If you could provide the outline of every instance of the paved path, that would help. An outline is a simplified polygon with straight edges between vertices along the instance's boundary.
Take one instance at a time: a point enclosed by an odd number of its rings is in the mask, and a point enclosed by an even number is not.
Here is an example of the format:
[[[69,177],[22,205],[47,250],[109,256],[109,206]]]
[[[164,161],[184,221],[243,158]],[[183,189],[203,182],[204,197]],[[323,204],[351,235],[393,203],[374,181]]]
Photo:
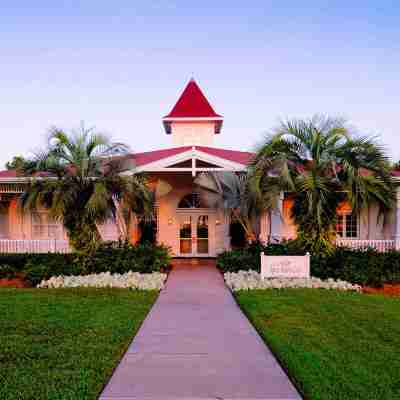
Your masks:
[[[226,399],[302,399],[299,395],[271,353],[236,304],[230,292],[225,286],[221,276],[214,266],[189,266],[177,265],[169,276],[166,287],[161,293],[158,299],[100,397],[101,400],[125,400]]]

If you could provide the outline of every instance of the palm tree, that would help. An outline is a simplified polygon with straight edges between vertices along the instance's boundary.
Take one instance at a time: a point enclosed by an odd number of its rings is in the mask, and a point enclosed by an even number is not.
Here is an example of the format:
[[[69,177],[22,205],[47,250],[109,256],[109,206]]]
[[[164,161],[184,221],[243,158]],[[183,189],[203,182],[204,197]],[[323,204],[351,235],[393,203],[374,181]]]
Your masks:
[[[283,122],[259,149],[250,167],[252,186],[268,205],[279,190],[292,193],[294,197],[293,217],[298,229],[298,240],[308,249],[315,252],[332,251],[335,234],[336,212],[339,203],[345,200],[349,202],[354,213],[358,214],[364,207],[375,205],[379,208],[379,216],[386,218],[388,211],[392,209],[395,203],[396,193],[395,183],[390,173],[391,167],[383,149],[372,138],[355,136],[347,127],[345,121],[328,117],[316,116],[309,120],[295,120]]]
[[[256,241],[257,237],[256,229],[257,219],[261,212],[260,204],[255,193],[249,185],[246,173],[237,174],[232,172],[208,172],[199,174],[195,180],[195,184],[202,189],[202,194],[206,196],[206,201],[210,206],[224,211],[230,218],[232,222],[236,222],[240,224],[244,231],[248,242]]]
[[[47,150],[38,153],[31,166],[24,172],[34,177],[21,197],[21,205],[26,209],[35,209],[41,206],[47,208],[51,217],[62,222],[68,235],[72,248],[79,252],[90,251],[96,248],[101,238],[97,226],[110,218],[119,218],[120,223],[127,221],[123,234],[127,239],[129,231],[129,222],[132,218],[132,214],[149,215],[152,211],[152,194],[147,186],[146,177],[139,175],[128,177],[119,175],[124,171],[124,163],[127,147],[120,143],[112,143],[106,136],[96,133],[91,129],[85,129],[82,124],[80,131],[69,134],[55,127],[50,132]]]

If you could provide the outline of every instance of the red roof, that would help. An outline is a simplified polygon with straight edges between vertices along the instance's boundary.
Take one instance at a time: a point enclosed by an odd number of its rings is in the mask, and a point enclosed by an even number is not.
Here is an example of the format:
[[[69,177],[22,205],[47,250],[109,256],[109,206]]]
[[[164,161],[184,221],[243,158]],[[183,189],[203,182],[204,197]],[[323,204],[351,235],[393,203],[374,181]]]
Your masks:
[[[193,146],[182,146],[183,147],[178,147],[132,154],[126,158],[134,161],[135,166],[141,166],[167,158],[191,150]],[[230,161],[245,165],[249,163],[254,153],[240,151],[223,149],[204,146],[194,146],[198,150],[208,154],[214,156]],[[0,178],[14,178],[18,176],[15,170],[7,170],[3,171],[0,171]]]
[[[205,152],[211,155],[235,162],[245,165],[249,164],[249,163],[254,155],[253,153],[233,150],[230,150],[218,148],[202,146],[196,146],[197,150]]]
[[[182,147],[172,148],[139,153],[134,153],[130,158],[134,159],[136,166],[144,165],[166,158],[173,156],[191,149],[191,146],[186,146]]]
[[[190,150],[193,146],[181,146],[183,147],[178,147],[166,149],[147,152],[139,153],[132,154],[130,158],[135,161],[136,166],[140,166],[148,164],[152,162],[158,161]],[[229,150],[217,148],[202,146],[195,146],[194,145],[195,149],[216,157],[217,157],[244,165],[248,165],[254,153],[233,150]]]
[[[5,171],[0,171],[0,178],[13,178],[17,177],[17,173],[16,170],[3,170]]]
[[[190,150],[193,146],[183,146],[179,147],[132,154],[127,158],[134,160],[136,166],[141,166],[170,157]],[[244,165],[248,165],[255,153],[232,150],[202,146],[194,146],[198,150],[207,153],[207,154]],[[0,172],[0,178],[14,178],[18,176],[16,170],[4,170]],[[400,170],[394,170],[391,174],[395,177],[400,177]]]
[[[184,90],[177,102],[170,113],[163,118],[191,118],[189,117],[198,118],[222,118],[222,116],[216,113],[206,98],[197,84],[194,79],[191,79]]]

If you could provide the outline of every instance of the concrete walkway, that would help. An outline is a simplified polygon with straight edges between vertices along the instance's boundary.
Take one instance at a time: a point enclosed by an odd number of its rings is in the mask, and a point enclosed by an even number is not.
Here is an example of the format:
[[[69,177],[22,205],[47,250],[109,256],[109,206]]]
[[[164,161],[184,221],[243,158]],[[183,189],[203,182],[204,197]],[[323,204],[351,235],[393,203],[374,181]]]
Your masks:
[[[161,293],[158,299],[100,397],[103,400],[218,399],[302,399],[299,395],[276,360],[236,304],[230,292],[225,286],[221,276],[214,266],[177,265],[170,274],[166,287]]]

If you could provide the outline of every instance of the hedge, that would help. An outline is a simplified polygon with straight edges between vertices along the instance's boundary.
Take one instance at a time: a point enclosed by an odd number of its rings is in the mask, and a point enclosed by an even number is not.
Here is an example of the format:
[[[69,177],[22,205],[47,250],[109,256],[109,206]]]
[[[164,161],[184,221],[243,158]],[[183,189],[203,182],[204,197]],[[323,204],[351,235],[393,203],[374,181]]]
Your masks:
[[[355,284],[359,284],[365,286],[381,286],[385,283],[400,283],[400,251],[391,251],[384,253],[380,253],[371,248],[358,250],[346,248],[337,247],[331,255],[325,256],[311,255],[311,275],[323,279],[331,278],[344,280]],[[260,244],[254,245],[244,249],[224,252],[217,257],[217,266],[223,272],[236,272],[240,270],[247,270],[252,269],[257,271],[261,270],[260,259],[261,252],[271,255],[299,255],[304,254],[297,246],[295,242],[287,242],[280,244],[271,244],[264,246]]]
[[[164,270],[169,267],[171,260],[170,249],[163,245],[155,245],[147,243],[134,245],[127,243],[102,243],[95,253],[89,256],[70,254],[56,254],[52,253],[42,254],[0,254],[0,279],[7,279],[14,278],[17,273],[23,273],[24,279],[34,287],[44,279],[48,279],[52,276],[63,275],[79,275],[104,272],[119,273],[121,274],[129,271],[145,273]]]
[[[260,243],[255,243],[245,248],[228,251],[219,254],[216,260],[218,268],[223,272],[237,272],[240,270],[249,270],[251,269],[259,272],[261,268],[261,261],[260,254],[263,252],[268,255],[300,255],[304,253],[292,242],[285,242],[278,244],[270,244],[265,246]]]

